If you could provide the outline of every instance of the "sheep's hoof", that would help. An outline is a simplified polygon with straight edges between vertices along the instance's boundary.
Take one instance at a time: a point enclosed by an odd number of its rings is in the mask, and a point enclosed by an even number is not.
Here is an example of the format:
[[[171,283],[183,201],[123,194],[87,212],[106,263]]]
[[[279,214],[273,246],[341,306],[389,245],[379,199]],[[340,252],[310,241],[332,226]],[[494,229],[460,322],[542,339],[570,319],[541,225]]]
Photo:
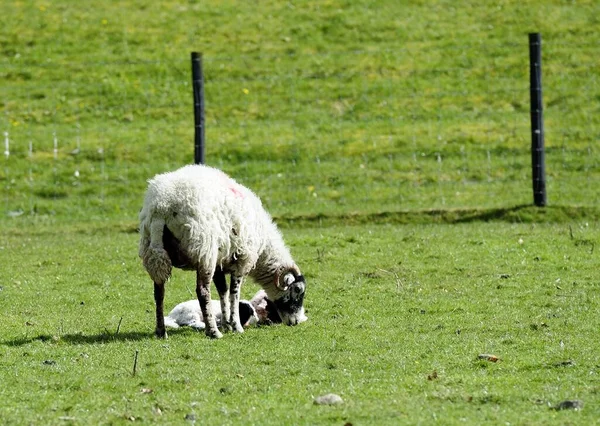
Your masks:
[[[244,333],[244,329],[243,328],[240,324],[236,324],[235,326],[234,324],[233,331],[236,333]]]
[[[165,328],[159,329],[157,328],[155,332],[155,336],[160,339],[167,339],[168,337],[167,333]]]
[[[223,337],[223,334],[217,329],[212,332],[207,328],[206,331],[206,335],[211,338],[215,339],[219,339]]]
[[[231,332],[233,329],[232,325],[229,323],[224,323],[222,326],[223,332]]]

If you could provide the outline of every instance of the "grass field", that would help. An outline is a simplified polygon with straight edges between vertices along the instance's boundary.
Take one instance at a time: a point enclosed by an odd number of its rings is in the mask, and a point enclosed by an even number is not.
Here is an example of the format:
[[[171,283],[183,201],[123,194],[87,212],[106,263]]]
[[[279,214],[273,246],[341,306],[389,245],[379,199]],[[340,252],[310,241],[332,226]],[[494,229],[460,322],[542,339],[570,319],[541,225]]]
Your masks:
[[[10,214],[56,215],[86,220],[89,216],[134,219],[147,177],[192,161],[193,122],[189,52],[196,49],[205,55],[207,162],[224,169],[255,189],[276,216],[323,214],[331,216],[339,212],[375,213],[383,211],[464,208],[490,209],[531,203],[527,32],[542,32],[546,135],[549,202],[553,205],[597,207],[600,164],[595,154],[600,128],[598,71],[594,38],[599,6],[592,1],[501,2],[493,7],[479,2],[403,2],[380,1],[279,3],[275,1],[245,2],[163,3],[150,7],[143,2],[97,2],[93,11],[65,2],[8,2],[0,4],[0,79],[0,131],[8,133],[10,156],[1,160],[0,175],[4,193],[2,208]]]
[[[177,2],[97,1],[93,6],[67,1],[11,1],[0,2],[0,127],[6,152],[0,160],[0,300],[3,311],[0,332],[0,424],[355,424],[597,424],[600,417],[599,299],[598,260],[600,101],[597,33],[600,3],[592,1],[502,1],[492,4],[470,1]],[[207,102],[207,160],[254,189],[281,226],[287,242],[308,281],[308,322],[296,327],[260,327],[213,342],[190,330],[171,331],[166,342],[154,338],[152,285],[137,256],[137,216],[148,177],[193,161],[193,124],[189,52],[203,51]],[[542,32],[549,208],[531,208],[527,32]],[[193,275],[176,270],[166,292],[167,308],[192,297]],[[331,392],[341,395],[345,403],[337,406],[314,406],[313,398]],[[581,410],[554,410],[564,400],[581,400]],[[250,298],[258,287],[249,281],[242,294]],[[477,359],[487,353],[501,358],[496,363]]]
[[[153,339],[153,303],[149,281],[135,257],[136,234],[113,229],[44,228],[36,232],[11,232],[0,241],[5,262],[2,296],[6,304],[0,341],[2,381],[2,416],[5,424],[101,423],[108,424],[135,421],[180,424],[192,414],[200,424],[460,424],[593,424],[598,420],[599,362],[595,335],[600,325],[596,250],[600,231],[596,225],[583,226],[485,223],[452,225],[390,225],[289,229],[286,234],[297,259],[307,273],[309,322],[293,328],[282,326],[252,329],[214,342],[191,330],[172,331],[166,342]],[[167,288],[167,307],[189,298],[194,274],[179,272]],[[313,397],[332,392],[344,398],[343,406],[313,406]],[[549,407],[573,398],[584,403],[582,411],[555,411]],[[502,359],[497,364],[476,359],[481,353],[491,353]],[[139,351],[138,369],[133,377],[134,351]],[[248,283],[243,292],[250,297],[257,287]]]

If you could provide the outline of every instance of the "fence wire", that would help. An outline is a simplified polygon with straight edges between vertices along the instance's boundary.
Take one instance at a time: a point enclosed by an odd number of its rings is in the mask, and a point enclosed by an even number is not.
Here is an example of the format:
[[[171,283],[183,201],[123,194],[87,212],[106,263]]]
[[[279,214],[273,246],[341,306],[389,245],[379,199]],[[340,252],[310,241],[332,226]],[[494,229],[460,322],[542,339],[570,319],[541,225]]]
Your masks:
[[[532,203],[527,44],[520,45],[448,46],[429,53],[426,60],[411,50],[358,51],[287,57],[252,55],[204,57],[206,105],[207,164],[222,168],[255,190],[276,216],[360,213],[421,209],[488,208]],[[193,162],[193,106],[189,58],[149,61],[121,62],[6,63],[2,68],[0,129],[4,147],[0,176],[3,216],[40,215],[86,220],[106,218],[135,219],[141,204],[146,180],[153,175]],[[597,205],[600,176],[598,165],[600,74],[594,59],[598,44],[574,45],[545,43],[543,72],[549,205]],[[59,67],[69,70],[73,78],[50,85],[37,83],[50,79]],[[444,59],[451,55],[460,66],[444,66]],[[481,50],[480,60],[474,60],[468,50]]]

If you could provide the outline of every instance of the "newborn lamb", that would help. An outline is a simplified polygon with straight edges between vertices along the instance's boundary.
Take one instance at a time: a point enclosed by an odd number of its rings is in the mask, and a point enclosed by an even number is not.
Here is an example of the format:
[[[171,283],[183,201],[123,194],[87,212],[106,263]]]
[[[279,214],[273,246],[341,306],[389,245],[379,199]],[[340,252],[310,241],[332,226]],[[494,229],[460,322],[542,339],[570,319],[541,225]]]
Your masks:
[[[278,313],[275,303],[268,299],[267,294],[264,290],[259,290],[250,301],[251,306],[256,313],[258,325],[269,325],[282,323],[282,320]],[[308,319],[306,315],[302,312],[298,319],[298,323],[302,323]]]
[[[204,330],[205,326],[198,298],[177,304],[171,311],[168,316],[164,317],[165,326],[173,328],[178,328],[182,326],[189,326],[198,330]],[[250,302],[244,300],[240,300],[239,305],[240,324],[244,327],[251,325],[257,324],[258,320],[255,309]],[[221,325],[222,317],[220,301],[212,300],[210,306],[216,318],[218,327]]]

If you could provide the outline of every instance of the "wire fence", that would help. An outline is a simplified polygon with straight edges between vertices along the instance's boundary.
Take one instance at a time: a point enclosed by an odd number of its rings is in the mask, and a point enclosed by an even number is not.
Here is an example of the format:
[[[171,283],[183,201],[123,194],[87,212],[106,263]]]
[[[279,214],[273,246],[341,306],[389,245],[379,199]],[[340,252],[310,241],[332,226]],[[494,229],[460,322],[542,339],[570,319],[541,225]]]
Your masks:
[[[382,212],[403,210],[500,207],[532,203],[529,106],[528,49],[525,37],[522,45],[508,44],[439,47],[426,53],[413,50],[371,50],[279,57],[256,54],[233,57],[204,57],[206,104],[206,163],[221,168],[256,191],[276,216]],[[0,88],[0,126],[4,147],[0,177],[2,189],[2,217],[56,216],[82,220],[96,220],[104,218],[135,219],[141,204],[146,180],[153,175],[193,162],[193,101],[188,53],[181,58],[128,62],[4,63]],[[598,43],[573,45],[548,42],[543,46],[548,204],[595,206],[598,202],[600,122],[600,72],[595,61]]]

